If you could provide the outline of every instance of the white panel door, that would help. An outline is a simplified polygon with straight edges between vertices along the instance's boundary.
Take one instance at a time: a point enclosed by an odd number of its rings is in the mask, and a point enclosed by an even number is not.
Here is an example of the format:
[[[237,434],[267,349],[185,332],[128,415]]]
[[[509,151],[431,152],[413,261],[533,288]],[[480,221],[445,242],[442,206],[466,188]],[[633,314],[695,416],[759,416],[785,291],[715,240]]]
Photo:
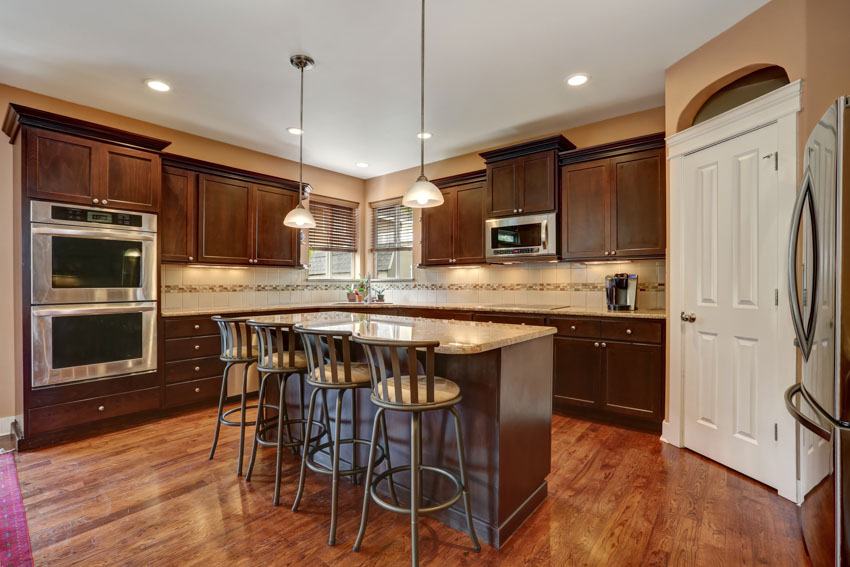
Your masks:
[[[683,325],[685,414],[684,446],[776,488],[781,461],[774,427],[783,409],[775,364],[779,315],[775,299],[780,279],[778,258],[787,226],[777,221],[777,173],[776,169],[777,129],[775,123],[692,154],[684,158],[683,213],[684,282],[683,303],[685,313],[696,315],[694,321]]]

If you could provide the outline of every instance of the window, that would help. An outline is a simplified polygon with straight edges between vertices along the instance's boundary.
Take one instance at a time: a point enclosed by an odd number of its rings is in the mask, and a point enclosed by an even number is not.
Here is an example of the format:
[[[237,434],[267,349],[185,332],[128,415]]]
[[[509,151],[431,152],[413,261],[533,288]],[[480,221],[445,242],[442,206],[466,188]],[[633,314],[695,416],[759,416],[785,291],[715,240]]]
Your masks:
[[[373,272],[378,279],[411,279],[413,275],[413,210],[397,202],[389,204],[372,204],[372,236]]]
[[[355,260],[357,249],[357,214],[358,204],[333,200],[334,202],[325,201],[320,197],[312,197],[309,207],[316,221],[316,227],[308,231],[309,255],[309,266],[308,277],[316,279],[353,279],[355,275]]]

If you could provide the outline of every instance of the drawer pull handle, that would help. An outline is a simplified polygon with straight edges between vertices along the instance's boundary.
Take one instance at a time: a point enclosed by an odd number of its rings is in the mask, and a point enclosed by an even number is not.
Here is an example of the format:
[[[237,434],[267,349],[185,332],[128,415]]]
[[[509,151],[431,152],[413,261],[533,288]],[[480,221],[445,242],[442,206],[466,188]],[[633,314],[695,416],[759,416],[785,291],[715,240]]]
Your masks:
[[[200,325],[199,324],[195,324],[194,327],[195,330],[199,330],[200,329]]]
[[[194,369],[195,372],[199,372],[200,371],[200,367],[199,366],[195,366]]]
[[[194,348],[195,350],[199,350],[200,349],[200,345],[194,345]]]
[[[570,328],[571,331],[575,331],[576,330],[576,326],[575,325],[571,325]]]
[[[632,330],[631,329],[627,329],[626,332],[627,335],[631,335],[632,334]]]
[[[105,410],[105,407],[102,405],[98,407],[98,411],[102,412],[103,411]]]
[[[197,387],[194,389],[195,393],[199,393],[200,392],[200,388],[198,387]]]

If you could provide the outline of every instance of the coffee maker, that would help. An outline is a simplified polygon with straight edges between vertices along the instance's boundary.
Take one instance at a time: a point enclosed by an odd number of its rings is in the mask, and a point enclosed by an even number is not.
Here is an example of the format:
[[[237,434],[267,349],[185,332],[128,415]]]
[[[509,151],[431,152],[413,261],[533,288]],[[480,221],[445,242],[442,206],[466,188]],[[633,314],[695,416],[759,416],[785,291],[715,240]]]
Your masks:
[[[636,300],[638,284],[638,278],[636,274],[619,273],[612,275],[605,276],[606,296],[607,308],[613,311],[634,311],[636,308]]]

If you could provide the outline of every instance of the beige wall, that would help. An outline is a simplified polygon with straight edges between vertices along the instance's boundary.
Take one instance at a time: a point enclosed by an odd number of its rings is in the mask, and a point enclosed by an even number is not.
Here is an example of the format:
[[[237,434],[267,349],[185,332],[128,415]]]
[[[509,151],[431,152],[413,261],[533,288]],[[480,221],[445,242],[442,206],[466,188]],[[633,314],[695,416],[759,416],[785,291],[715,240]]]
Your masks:
[[[168,152],[267,174],[293,179],[298,178],[298,163],[284,159],[134,119],[0,84],[0,112],[5,113],[8,104],[12,102],[171,141]],[[15,291],[16,280],[13,269],[13,252],[19,245],[19,231],[14,228],[14,220],[19,218],[19,208],[12,202],[17,188],[13,187],[12,172],[13,159],[12,146],[2,141],[0,145],[0,326],[0,336],[7,340],[0,341],[0,436],[9,427],[6,419],[14,413],[14,385],[20,372],[20,346],[9,339],[19,327],[20,314],[15,313],[20,291]],[[364,180],[318,168],[305,166],[304,179],[312,185],[316,193],[364,203]]]

